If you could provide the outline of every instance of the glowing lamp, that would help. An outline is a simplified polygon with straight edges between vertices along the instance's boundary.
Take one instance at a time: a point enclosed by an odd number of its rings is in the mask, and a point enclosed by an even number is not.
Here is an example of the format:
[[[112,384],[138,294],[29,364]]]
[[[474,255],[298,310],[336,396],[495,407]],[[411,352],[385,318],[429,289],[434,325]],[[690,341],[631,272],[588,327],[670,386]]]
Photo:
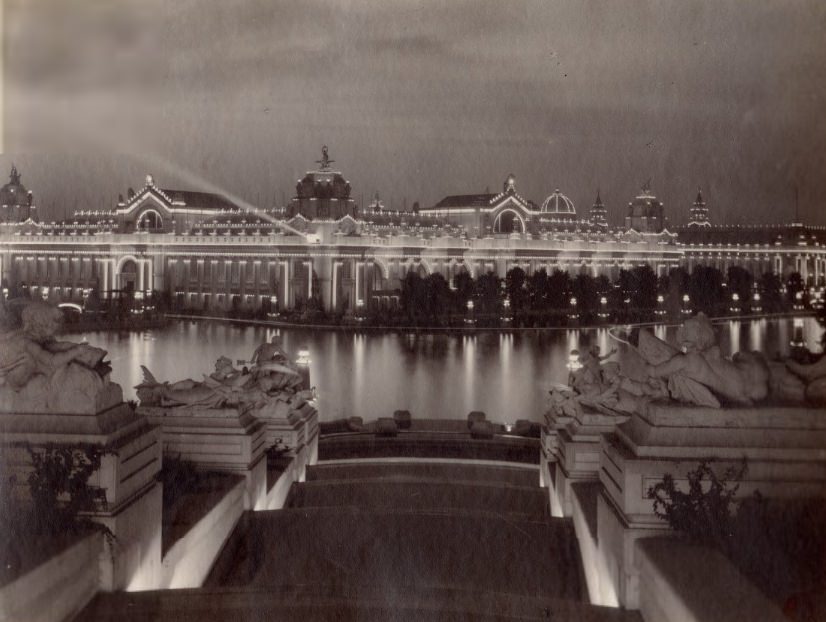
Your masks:
[[[308,349],[302,349],[298,351],[298,356],[296,360],[296,364],[304,366],[309,365],[311,361],[310,358],[310,353]]]

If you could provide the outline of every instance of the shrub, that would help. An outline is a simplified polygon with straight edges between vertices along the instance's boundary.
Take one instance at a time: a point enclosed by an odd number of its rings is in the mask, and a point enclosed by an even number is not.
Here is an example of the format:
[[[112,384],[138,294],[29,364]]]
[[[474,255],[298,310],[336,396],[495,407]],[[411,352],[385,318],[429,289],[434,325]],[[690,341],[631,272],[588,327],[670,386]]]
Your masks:
[[[76,531],[80,525],[88,526],[90,521],[78,518],[84,513],[92,512],[106,507],[105,489],[89,485],[88,480],[100,467],[102,457],[107,451],[99,446],[85,445],[78,446],[50,445],[38,450],[26,444],[32,463],[33,469],[28,478],[29,489],[32,501],[32,527],[35,533],[52,535],[67,531]]]
[[[662,480],[647,490],[647,498],[652,499],[655,515],[664,520],[676,531],[685,534],[692,542],[714,546],[728,553],[733,537],[735,520],[734,516],[735,504],[734,498],[739,488],[739,482],[748,470],[745,458],[739,467],[729,467],[720,478],[706,461],[701,462],[697,469],[688,473],[688,493],[679,490],[671,474],[665,474]]]

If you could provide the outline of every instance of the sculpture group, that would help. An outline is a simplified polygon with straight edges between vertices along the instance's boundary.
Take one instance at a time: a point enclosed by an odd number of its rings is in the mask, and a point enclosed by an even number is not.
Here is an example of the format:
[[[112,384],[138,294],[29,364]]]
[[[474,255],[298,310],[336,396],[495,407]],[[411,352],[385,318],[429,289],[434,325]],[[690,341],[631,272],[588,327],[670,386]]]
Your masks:
[[[61,326],[62,315],[60,309],[42,302],[28,302],[17,315],[7,308],[2,319],[5,325],[0,335],[0,410],[13,413],[95,413],[122,400],[120,386],[109,381],[111,366],[104,360],[108,352],[88,344],[59,341],[55,338]]]
[[[258,415],[269,414],[277,416],[284,415],[300,401],[312,397],[312,390],[304,385],[304,380],[296,367],[281,348],[277,335],[273,340],[258,347],[250,360],[250,368],[237,369],[229,358],[222,356],[215,362],[215,370],[200,381],[188,379],[170,383],[157,381],[146,367],[142,366],[144,379],[136,388],[140,406],[161,407],[179,412],[211,409],[232,408],[240,412],[251,412]]]
[[[596,347],[582,353],[574,352],[578,359],[578,368],[571,371],[568,387],[556,387],[551,390],[551,411],[573,416],[584,407],[611,414],[628,414],[641,411],[649,402],[656,401],[717,408],[728,405],[751,406],[768,401],[819,406],[826,405],[826,356],[809,365],[802,365],[792,361],[768,361],[762,353],[754,351],[736,353],[730,358],[722,354],[709,318],[701,313],[683,323],[676,333],[676,346],[656,337],[649,330],[640,330],[634,345],[630,344],[642,360],[638,370],[623,370],[618,363],[604,361]]]

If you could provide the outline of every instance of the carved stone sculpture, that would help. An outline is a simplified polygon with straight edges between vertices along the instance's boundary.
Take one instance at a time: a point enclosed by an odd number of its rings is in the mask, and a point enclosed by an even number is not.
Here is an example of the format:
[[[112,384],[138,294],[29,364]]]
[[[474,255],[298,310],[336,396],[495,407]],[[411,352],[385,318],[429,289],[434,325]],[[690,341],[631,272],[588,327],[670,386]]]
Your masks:
[[[93,414],[123,401],[120,386],[109,381],[111,367],[104,360],[108,352],[85,343],[62,342],[55,338],[61,326],[62,314],[58,308],[42,302],[28,302],[20,314],[22,326],[0,333],[0,411],[14,413],[68,413]]]
[[[677,332],[678,349],[647,331],[640,331],[638,351],[648,364],[646,370],[649,377],[666,379],[669,396],[676,401],[712,407],[719,407],[724,402],[750,405],[769,396],[769,368],[763,356],[757,352],[737,352],[730,360],[721,354],[714,331],[708,319],[702,312],[684,323]]]
[[[220,357],[216,362],[214,372],[200,381],[188,379],[171,383],[158,381],[146,367],[142,366],[144,378],[142,383],[136,387],[141,406],[158,406],[175,409],[216,409],[235,406],[239,411],[261,412],[284,408],[281,403],[293,403],[296,398],[304,399],[311,396],[311,392],[302,391],[300,375],[288,360],[274,339],[271,344],[265,344],[257,349],[253,357],[254,363],[250,371],[245,373],[235,368],[227,357]]]
[[[805,399],[806,401],[815,406],[826,406],[826,356],[822,356],[819,360],[811,364],[805,365],[792,360],[786,361],[786,366],[791,373],[802,381]]]

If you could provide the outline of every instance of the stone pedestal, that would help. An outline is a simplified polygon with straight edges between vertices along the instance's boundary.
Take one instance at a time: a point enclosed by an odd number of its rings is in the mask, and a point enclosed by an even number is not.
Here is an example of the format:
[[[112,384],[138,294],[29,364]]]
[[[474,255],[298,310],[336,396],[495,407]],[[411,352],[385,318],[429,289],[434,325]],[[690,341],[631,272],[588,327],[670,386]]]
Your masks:
[[[318,413],[314,405],[310,402],[302,400],[297,404],[281,410],[271,409],[256,412],[255,417],[265,425],[266,448],[282,443],[290,449],[296,460],[296,467],[300,475],[299,480],[304,482],[306,467],[316,463],[318,458],[318,438],[319,434]]]
[[[113,550],[106,550],[101,557],[101,588],[106,589],[151,589],[159,586],[161,567],[161,486],[156,480],[162,461],[160,430],[149,423],[146,418],[137,414],[126,404],[120,402],[98,413],[22,414],[0,413],[0,437],[6,468],[19,472],[18,481],[25,481],[27,472],[31,469],[28,452],[20,444],[27,444],[34,448],[55,444],[72,445],[90,444],[106,448],[107,452],[102,458],[100,468],[89,480],[90,485],[103,487],[106,492],[107,507],[95,513],[93,519],[107,526],[115,536]]]
[[[161,427],[164,454],[194,463],[200,470],[237,473],[245,476],[244,509],[262,509],[265,503],[266,491],[266,425],[248,413],[239,414],[236,408],[174,408],[141,406],[138,410],[152,423]]]
[[[559,458],[559,430],[562,429],[572,421],[573,417],[549,409],[545,416],[546,424],[542,428],[540,436],[540,486],[548,488],[550,506],[552,515],[556,517],[563,517],[563,512],[561,502],[555,489],[556,469]]]
[[[601,442],[602,435],[613,432],[618,424],[628,420],[627,416],[617,416],[607,415],[585,407],[557,430],[557,461],[553,484],[555,495],[558,499],[563,516],[572,516],[572,505],[571,484],[577,482],[599,481]]]
[[[687,483],[687,473],[696,469],[701,460],[711,461],[712,468],[721,473],[731,466],[738,467],[744,457],[748,459],[748,470],[740,483],[738,497],[747,497],[757,490],[767,497],[801,498],[826,495],[826,418],[821,410],[801,407],[710,408],[652,404],[644,412],[635,414],[612,433],[603,435],[601,440],[600,481],[603,487],[598,506],[598,539],[600,552],[612,572],[620,603],[629,608],[637,608],[639,596],[638,569],[634,554],[635,540],[662,532],[668,528],[653,513],[653,505],[646,492],[667,473],[672,474],[678,485]]]

